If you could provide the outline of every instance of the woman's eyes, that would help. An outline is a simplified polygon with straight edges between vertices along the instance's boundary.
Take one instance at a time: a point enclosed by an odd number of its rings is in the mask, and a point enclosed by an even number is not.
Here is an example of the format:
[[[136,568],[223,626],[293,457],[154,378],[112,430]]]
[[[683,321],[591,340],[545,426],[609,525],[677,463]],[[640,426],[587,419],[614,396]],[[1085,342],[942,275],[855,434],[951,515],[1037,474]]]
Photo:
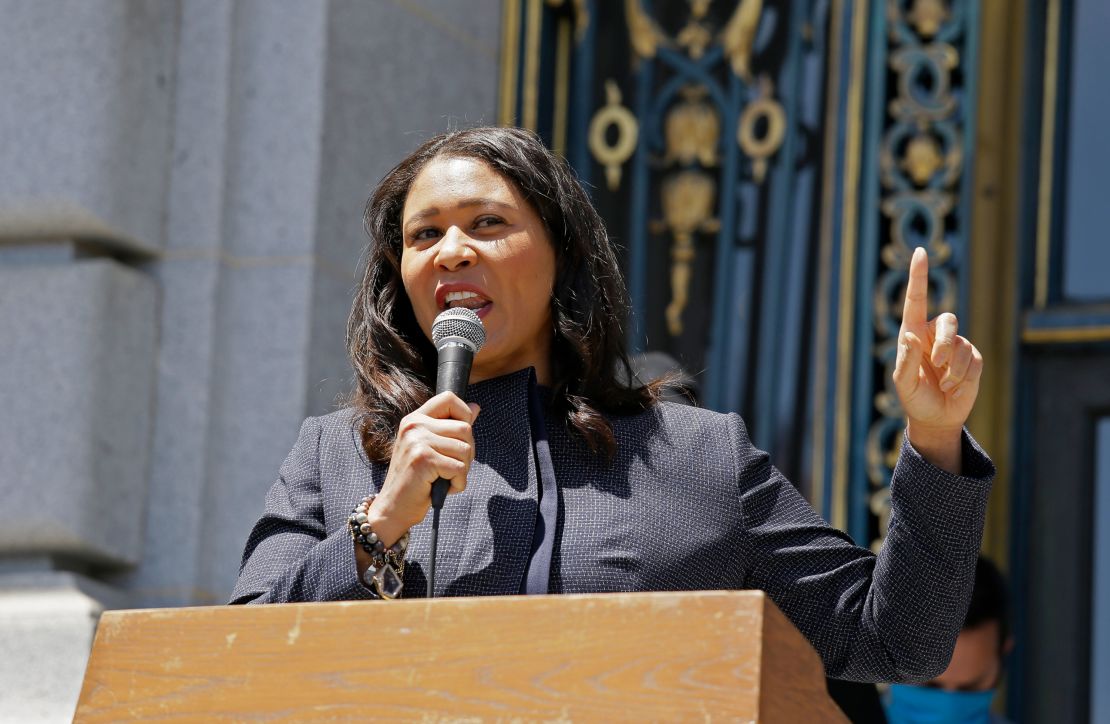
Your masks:
[[[476,220],[474,224],[475,228],[480,228],[498,225],[505,222],[500,217],[492,216],[483,216]]]
[[[480,217],[473,222],[472,229],[487,229],[491,227],[500,225],[506,223],[503,219],[497,216],[488,215]],[[436,227],[426,227],[415,232],[411,237],[413,241],[423,241],[435,239],[442,235],[442,231]]]

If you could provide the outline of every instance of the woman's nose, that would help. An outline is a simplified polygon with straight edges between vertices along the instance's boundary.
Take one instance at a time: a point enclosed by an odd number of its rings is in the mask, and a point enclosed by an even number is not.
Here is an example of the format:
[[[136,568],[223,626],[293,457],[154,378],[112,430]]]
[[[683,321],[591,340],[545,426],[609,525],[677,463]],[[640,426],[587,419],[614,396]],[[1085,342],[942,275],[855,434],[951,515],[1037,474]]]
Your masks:
[[[440,242],[437,252],[435,262],[438,267],[450,271],[469,266],[475,262],[476,255],[471,245],[471,239],[456,226],[452,226],[446,232]]]

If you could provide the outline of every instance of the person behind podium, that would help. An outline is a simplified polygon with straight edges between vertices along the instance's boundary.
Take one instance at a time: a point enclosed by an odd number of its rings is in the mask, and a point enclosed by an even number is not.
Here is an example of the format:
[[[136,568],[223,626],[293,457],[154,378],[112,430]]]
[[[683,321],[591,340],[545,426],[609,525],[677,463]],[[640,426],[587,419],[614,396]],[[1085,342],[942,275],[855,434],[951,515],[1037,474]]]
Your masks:
[[[621,323],[629,308],[616,257],[601,220],[567,164],[527,131],[509,128],[476,128],[435,136],[386,174],[367,204],[365,220],[370,240],[346,335],[357,386],[346,409],[306,420],[246,544],[232,603],[366,599],[397,593],[366,573],[397,569],[405,597],[424,595],[429,554],[430,488],[438,477],[451,481],[438,544],[435,596],[725,589],[762,589],[817,649],[830,676],[865,681],[923,681],[945,670],[969,600],[994,466],[963,427],[977,394],[983,362],[975,346],[959,335],[953,314],[926,320],[928,262],[922,249],[912,257],[894,380],[909,422],[891,488],[892,513],[886,542],[877,556],[827,524],[751,441],[741,417],[660,401],[661,384],[629,384]],[[451,393],[434,395],[436,353],[428,339],[434,317],[455,304],[477,309],[488,339],[475,358],[465,402]]]

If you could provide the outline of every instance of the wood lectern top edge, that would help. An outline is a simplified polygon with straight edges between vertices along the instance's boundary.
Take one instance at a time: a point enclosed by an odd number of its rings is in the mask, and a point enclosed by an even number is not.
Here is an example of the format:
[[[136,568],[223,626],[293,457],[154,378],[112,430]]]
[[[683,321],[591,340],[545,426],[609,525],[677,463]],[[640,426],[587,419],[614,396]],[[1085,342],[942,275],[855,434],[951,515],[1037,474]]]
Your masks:
[[[759,590],[494,597],[122,610],[106,611],[98,629],[75,721],[109,721],[138,717],[145,720],[184,716],[209,721],[336,719],[366,715],[369,691],[390,693],[373,697],[375,716],[494,718],[669,718],[701,711],[762,721],[801,721],[793,716],[804,710],[807,721],[844,721],[831,716],[820,663],[807,642]],[[765,651],[752,643],[766,640]]]
[[[512,595],[400,599],[387,602],[374,600],[279,603],[240,606],[230,605],[192,606],[165,608],[134,608],[105,610],[101,617],[123,614],[130,615],[139,614],[156,618],[173,618],[185,612],[209,612],[271,609],[277,607],[309,607],[418,606],[432,607],[443,606],[470,606],[488,603],[527,606],[543,600],[578,601],[613,601],[627,605],[635,605],[655,599],[663,606],[677,605],[671,600],[676,594],[686,598],[701,599],[731,598],[749,605],[763,606],[763,602],[774,604],[764,591],[756,590],[704,590],[700,591],[655,591],[613,592],[582,594]]]

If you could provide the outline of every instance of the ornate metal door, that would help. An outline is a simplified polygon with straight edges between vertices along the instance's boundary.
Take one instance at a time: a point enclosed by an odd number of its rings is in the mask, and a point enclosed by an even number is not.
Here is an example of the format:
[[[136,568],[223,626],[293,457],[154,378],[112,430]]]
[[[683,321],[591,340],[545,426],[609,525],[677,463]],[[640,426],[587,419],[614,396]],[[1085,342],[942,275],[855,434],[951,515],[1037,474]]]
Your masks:
[[[881,537],[892,461],[902,434],[901,410],[887,385],[909,255],[920,244],[931,253],[935,309],[967,310],[958,280],[967,262],[967,184],[974,69],[977,3],[933,0],[891,0],[886,3],[795,1],[508,0],[501,121],[534,128],[575,166],[621,246],[633,304],[628,333],[632,348],[667,351],[701,380],[702,405],[743,413],[754,438],[832,521],[864,543]]]
[[[755,439],[833,524],[876,546],[885,532],[890,477],[903,429],[902,413],[889,384],[908,260],[914,246],[925,246],[931,259],[931,312],[956,311],[991,365],[970,427],[994,455],[1000,470],[987,535],[987,549],[1004,560],[1011,529],[1018,646],[1014,668],[1026,684],[1011,689],[1011,712],[1087,712],[1088,673],[1110,669],[1110,622],[1091,623],[1092,536],[1090,466],[1093,432],[1070,448],[1034,446],[1035,420],[1067,391],[1043,374],[1070,370],[1093,392],[1110,340],[1110,283],[1106,283],[1106,151],[1105,36],[1110,20],[1103,0],[888,0],[865,3],[843,0],[506,0],[501,122],[535,128],[578,169],[622,248],[635,309],[628,333],[633,348],[667,350],[702,380],[704,405],[743,413]],[[1065,468],[1085,477],[1068,488],[1082,495],[1059,495],[1034,482]],[[1106,428],[1106,404],[1100,396],[1067,420]],[[1098,634],[1103,665],[1086,665],[1086,639]],[[1037,610],[1042,598],[1054,601],[1052,612]],[[1050,677],[1068,684],[1036,687]]]

